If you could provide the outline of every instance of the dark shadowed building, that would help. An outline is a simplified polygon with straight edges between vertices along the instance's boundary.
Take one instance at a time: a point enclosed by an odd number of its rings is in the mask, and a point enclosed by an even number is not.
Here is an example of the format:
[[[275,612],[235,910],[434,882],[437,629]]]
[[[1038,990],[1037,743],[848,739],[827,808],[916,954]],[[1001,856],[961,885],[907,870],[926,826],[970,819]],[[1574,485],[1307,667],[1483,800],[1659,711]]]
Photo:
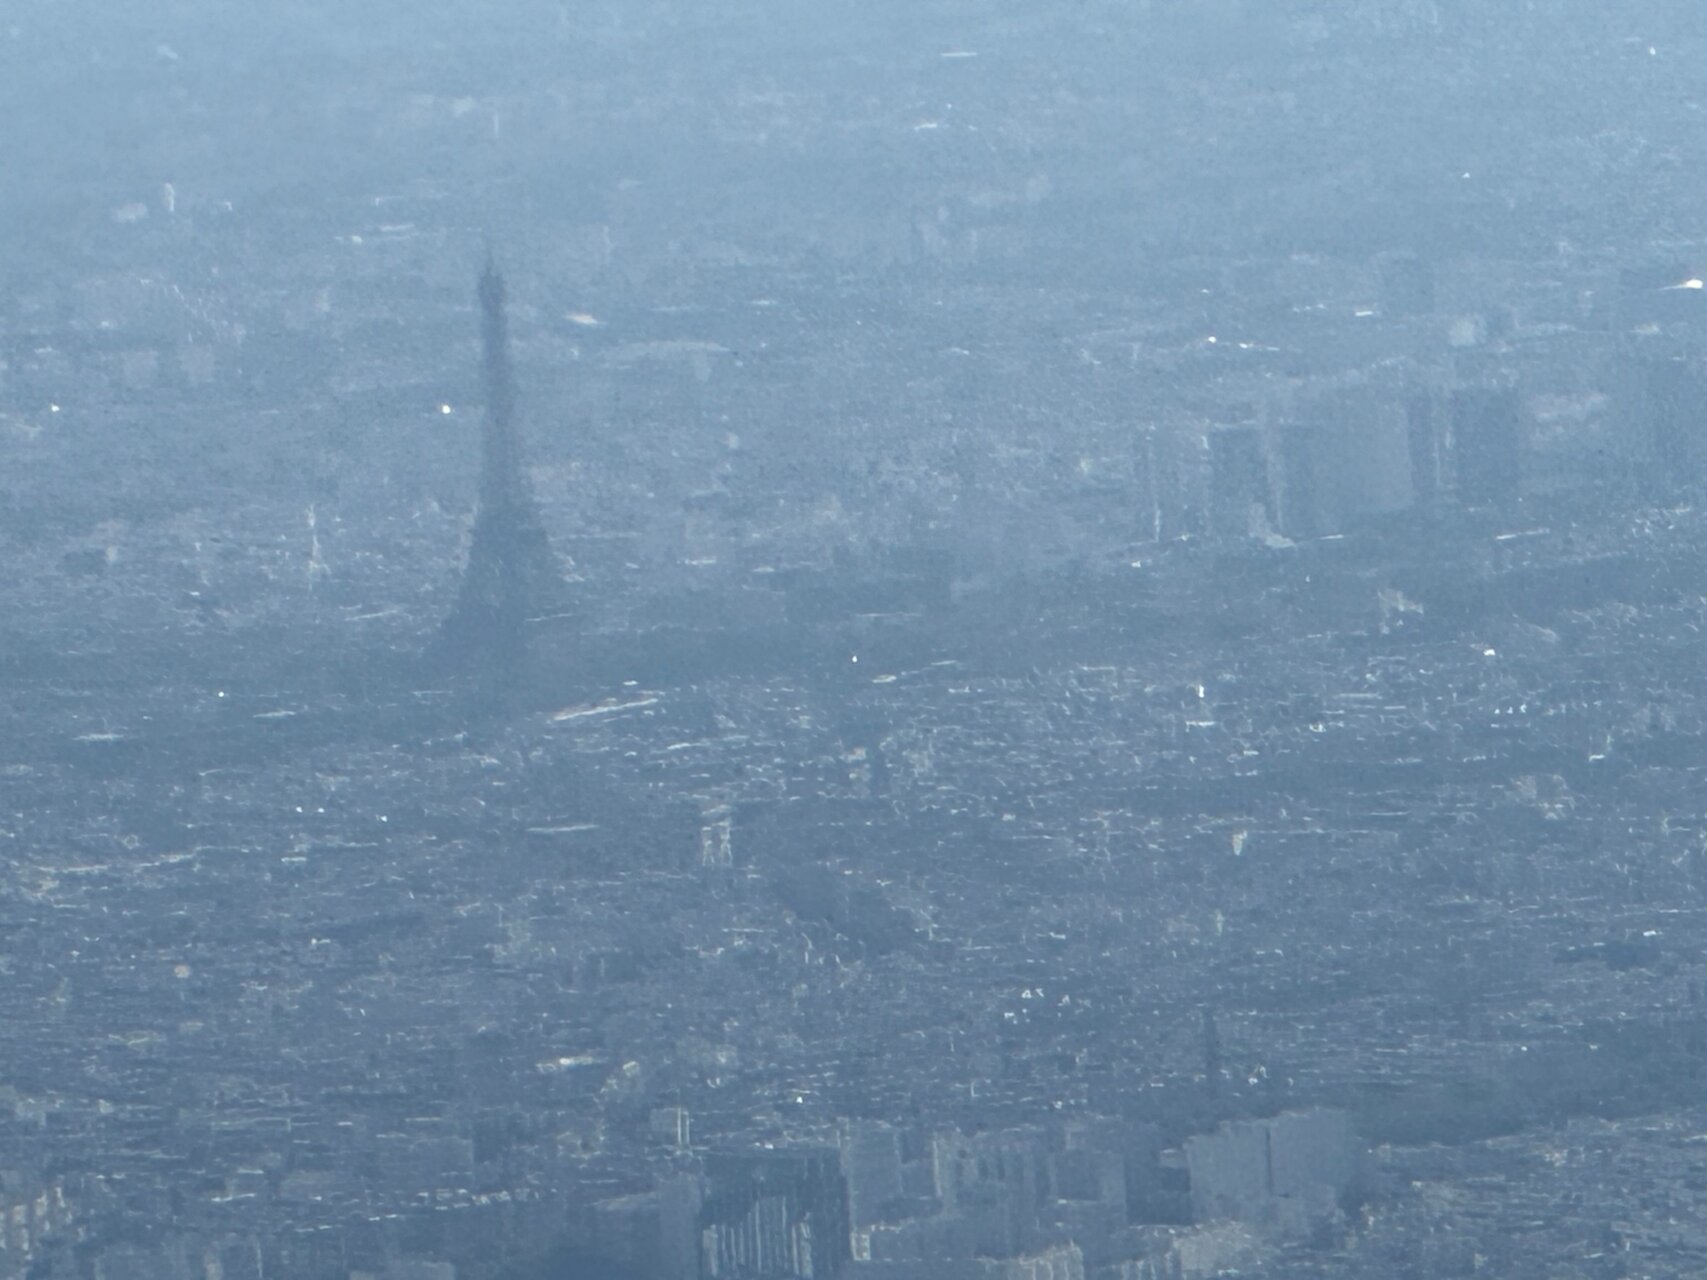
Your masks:
[[[1200,1222],[1233,1220],[1268,1224],[1283,1236],[1302,1237],[1318,1222],[1337,1217],[1340,1202],[1352,1192],[1360,1175],[1362,1146],[1347,1112],[1319,1107],[1311,1111],[1285,1113],[1266,1120],[1230,1122],[1210,1133],[1194,1135],[1185,1144],[1194,1217]]]
[[[1404,404],[1406,434],[1414,500],[1419,505],[1426,506],[1436,502],[1446,486],[1446,456],[1442,414],[1435,396],[1425,391],[1417,391],[1406,397]]]
[[[1520,396],[1513,388],[1472,387],[1453,391],[1450,402],[1451,427],[1458,498],[1464,505],[1493,506],[1508,504],[1518,496],[1522,477]]]
[[[1307,407],[1307,418],[1321,433],[1318,484],[1326,509],[1332,512],[1338,528],[1362,518],[1387,514],[1407,508],[1413,501],[1411,467],[1404,416],[1391,390],[1383,385],[1359,384],[1335,389],[1315,398]]]
[[[1631,362],[1615,400],[1617,419],[1613,425],[1634,465],[1642,489],[1663,494],[1700,480],[1707,467],[1707,384],[1697,363],[1677,356],[1659,356]]]
[[[1334,506],[1322,480],[1324,469],[1331,464],[1326,455],[1326,439],[1323,431],[1313,424],[1294,423],[1281,426],[1274,434],[1274,450],[1279,472],[1278,481],[1281,532],[1293,540],[1315,538],[1337,531],[1339,524]]]
[[[824,1280],[842,1274],[850,1258],[848,1194],[839,1151],[833,1148],[722,1153],[706,1157],[706,1192],[700,1215],[702,1251],[700,1276],[747,1280],[786,1280],[796,1277]]]
[[[1219,426],[1208,435],[1210,471],[1210,531],[1217,537],[1236,539],[1257,536],[1274,528],[1274,505],[1266,450],[1260,429],[1253,425]]]

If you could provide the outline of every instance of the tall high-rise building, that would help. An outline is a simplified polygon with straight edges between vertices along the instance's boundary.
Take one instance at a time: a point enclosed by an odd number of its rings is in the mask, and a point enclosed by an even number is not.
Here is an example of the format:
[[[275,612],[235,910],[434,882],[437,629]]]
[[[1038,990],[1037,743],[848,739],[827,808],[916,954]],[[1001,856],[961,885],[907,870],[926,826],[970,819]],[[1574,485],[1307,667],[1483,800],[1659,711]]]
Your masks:
[[[1698,364],[1680,356],[1656,356],[1629,362],[1615,400],[1618,433],[1644,490],[1662,494],[1699,481],[1707,470],[1707,383]]]
[[[1409,453],[1412,490],[1415,502],[1425,506],[1434,504],[1445,485],[1445,476],[1442,426],[1434,397],[1426,391],[1417,391],[1406,397],[1404,405],[1407,444]]]
[[[1455,476],[1459,501],[1468,505],[1501,505],[1518,497],[1522,475],[1521,406],[1517,391],[1509,388],[1473,387],[1453,391],[1450,401],[1450,417]]]
[[[771,1149],[706,1157],[706,1192],[699,1218],[702,1280],[830,1280],[842,1273],[850,1258],[850,1230],[847,1186],[838,1149]]]
[[[562,578],[523,467],[508,337],[505,283],[489,258],[477,286],[482,322],[484,380],[487,402],[482,441],[482,468],[479,503],[459,596],[440,633],[441,648],[455,661],[494,676],[513,674],[526,654],[526,622],[562,597]]]
[[[1307,419],[1320,429],[1322,445],[1317,479],[1324,508],[1341,524],[1403,510],[1414,501],[1406,422],[1390,388],[1372,383],[1359,383],[1334,389],[1315,397],[1306,407]]]
[[[1261,536],[1275,527],[1273,497],[1266,450],[1260,429],[1254,425],[1220,426],[1209,432],[1210,506],[1210,531],[1217,537],[1236,539]]]
[[[1279,427],[1274,434],[1274,451],[1279,470],[1280,528],[1287,537],[1300,540],[1322,536],[1337,531],[1338,522],[1329,485],[1324,484],[1323,471],[1332,465],[1325,433],[1313,423],[1288,423]]]
[[[1283,1232],[1335,1215],[1338,1202],[1356,1187],[1362,1164],[1362,1146],[1347,1112],[1320,1107],[1306,1112],[1288,1112],[1266,1120],[1229,1122],[1211,1133],[1194,1135],[1185,1144],[1194,1217],[1200,1222],[1223,1220],[1265,1221]]]
[[[851,1120],[844,1123],[841,1146],[842,1165],[847,1184],[850,1219],[855,1228],[867,1227],[882,1220],[885,1211],[904,1194],[900,1135],[893,1126],[879,1121]]]

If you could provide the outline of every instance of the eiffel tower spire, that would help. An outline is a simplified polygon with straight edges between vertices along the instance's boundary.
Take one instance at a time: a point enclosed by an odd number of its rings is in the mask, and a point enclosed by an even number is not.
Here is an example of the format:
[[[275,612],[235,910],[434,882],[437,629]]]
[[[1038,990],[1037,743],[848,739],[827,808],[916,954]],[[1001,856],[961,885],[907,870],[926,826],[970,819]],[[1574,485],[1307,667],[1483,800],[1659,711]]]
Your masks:
[[[562,596],[562,578],[522,464],[520,437],[515,419],[515,393],[509,346],[504,281],[489,253],[477,289],[481,313],[486,410],[483,432],[480,498],[459,596],[440,633],[440,645],[447,657],[499,678],[515,674],[526,655],[526,621],[553,606]]]

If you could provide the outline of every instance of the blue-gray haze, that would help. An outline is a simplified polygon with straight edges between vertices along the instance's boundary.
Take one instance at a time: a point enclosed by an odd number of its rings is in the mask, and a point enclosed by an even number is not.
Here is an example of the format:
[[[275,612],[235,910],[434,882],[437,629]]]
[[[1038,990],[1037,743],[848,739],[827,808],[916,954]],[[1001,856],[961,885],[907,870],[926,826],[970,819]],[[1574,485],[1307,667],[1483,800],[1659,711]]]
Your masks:
[[[998,0],[153,3],[10,0],[0,7],[0,749],[0,1280],[1014,1278],[1701,1276],[1707,1012],[1707,686],[1705,34],[1685,0]]]

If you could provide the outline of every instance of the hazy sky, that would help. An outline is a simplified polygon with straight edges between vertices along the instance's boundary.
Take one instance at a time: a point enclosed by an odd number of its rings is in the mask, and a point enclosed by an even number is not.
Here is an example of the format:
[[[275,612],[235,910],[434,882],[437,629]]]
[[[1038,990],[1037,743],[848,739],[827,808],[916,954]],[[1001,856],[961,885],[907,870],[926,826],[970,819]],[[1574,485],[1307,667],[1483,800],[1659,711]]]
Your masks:
[[[184,214],[227,201],[303,215],[324,201],[434,181],[498,219],[524,205],[582,223],[612,219],[612,199],[644,182],[635,204],[682,239],[722,235],[745,241],[821,229],[838,218],[1030,191],[1041,222],[1072,227],[1079,250],[1118,261],[1124,237],[1215,249],[1355,249],[1406,238],[1458,248],[1496,235],[1589,241],[1688,234],[1706,166],[1696,93],[1701,40],[1678,2],[1620,5],[1394,0],[1354,6],[1315,0],[1259,5],[1227,0],[1052,0],[1046,3],[781,4],[756,2],[451,5],[214,4],[203,1],[130,7],[14,3],[0,25],[0,164],[4,262],[14,271],[41,268],[44,248],[125,254],[102,237],[116,207],[158,203],[168,182]]]

